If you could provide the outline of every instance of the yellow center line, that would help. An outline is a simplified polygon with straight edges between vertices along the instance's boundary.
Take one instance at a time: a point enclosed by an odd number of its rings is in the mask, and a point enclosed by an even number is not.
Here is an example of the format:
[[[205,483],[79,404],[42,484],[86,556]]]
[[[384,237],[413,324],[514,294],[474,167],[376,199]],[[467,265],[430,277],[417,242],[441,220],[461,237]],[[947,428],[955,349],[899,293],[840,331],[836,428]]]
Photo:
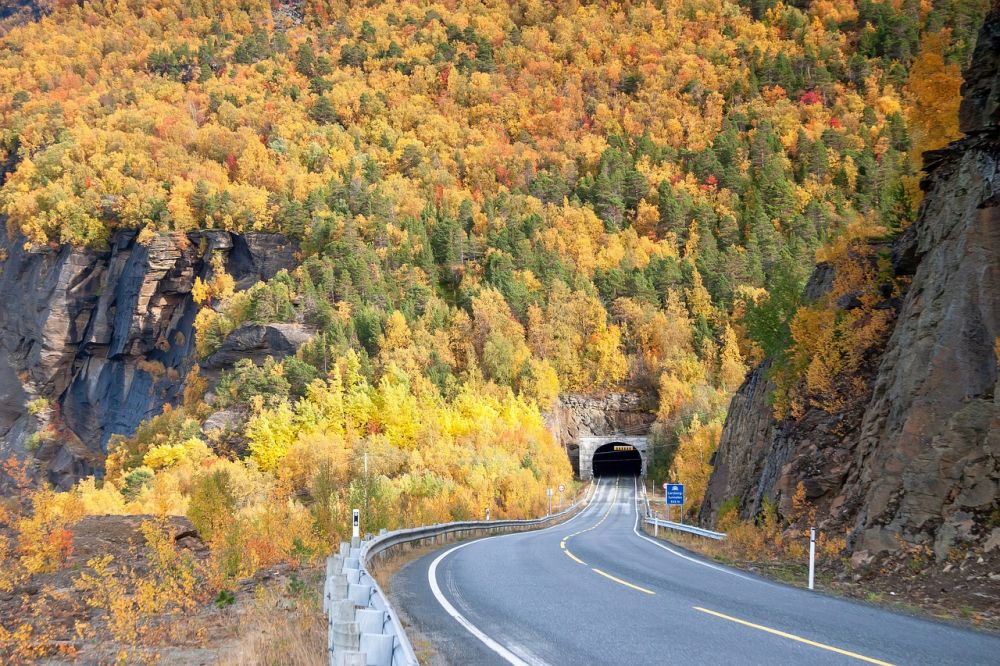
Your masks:
[[[894,666],[888,662],[883,661],[852,652],[839,648],[814,641],[785,632],[760,625],[704,608],[698,607],[693,607],[695,610],[746,626],[802,643],[843,655],[866,662],[883,666]]]
[[[611,580],[628,587],[645,593],[651,595],[655,595],[655,592],[650,590],[633,584],[616,577],[596,568],[592,568],[593,571]]]
[[[567,549],[564,548],[564,552],[572,559],[578,563],[582,565],[586,565],[586,563],[581,560],[577,557],[571,552]]]
[[[601,525],[611,512],[617,499],[619,486],[616,480],[615,493],[608,510],[598,522],[592,526],[573,533],[563,538],[560,543],[561,548],[570,558],[583,565],[587,564],[574,555],[565,545],[567,541],[573,537],[594,529]]]
[[[598,522],[588,528],[583,529],[564,537],[560,542],[560,547],[566,555],[579,564],[588,566],[585,562],[575,555],[567,548],[566,543],[573,537],[595,529],[601,525],[608,517],[614,508],[618,495],[620,478],[616,483],[614,495],[607,511]],[[642,592],[651,595],[655,595],[655,592],[630,583],[596,568],[592,568],[592,571],[613,581],[625,586]]]

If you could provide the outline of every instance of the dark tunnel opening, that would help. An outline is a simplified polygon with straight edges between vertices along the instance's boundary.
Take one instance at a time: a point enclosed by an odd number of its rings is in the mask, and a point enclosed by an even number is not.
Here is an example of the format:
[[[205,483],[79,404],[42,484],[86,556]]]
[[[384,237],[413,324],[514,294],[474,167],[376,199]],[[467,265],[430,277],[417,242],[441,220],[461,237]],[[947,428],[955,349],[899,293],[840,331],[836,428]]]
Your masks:
[[[642,460],[639,452],[634,446],[618,443],[611,443],[602,446],[596,450],[593,456],[593,473],[594,477],[605,476],[637,476],[641,474],[642,468]]]

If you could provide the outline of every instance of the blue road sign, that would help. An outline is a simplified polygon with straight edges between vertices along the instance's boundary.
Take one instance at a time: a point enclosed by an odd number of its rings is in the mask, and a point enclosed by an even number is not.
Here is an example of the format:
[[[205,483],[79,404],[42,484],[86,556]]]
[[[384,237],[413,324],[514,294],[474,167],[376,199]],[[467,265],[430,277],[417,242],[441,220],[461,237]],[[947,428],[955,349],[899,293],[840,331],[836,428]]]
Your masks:
[[[667,505],[684,505],[684,484],[666,484],[666,495]]]

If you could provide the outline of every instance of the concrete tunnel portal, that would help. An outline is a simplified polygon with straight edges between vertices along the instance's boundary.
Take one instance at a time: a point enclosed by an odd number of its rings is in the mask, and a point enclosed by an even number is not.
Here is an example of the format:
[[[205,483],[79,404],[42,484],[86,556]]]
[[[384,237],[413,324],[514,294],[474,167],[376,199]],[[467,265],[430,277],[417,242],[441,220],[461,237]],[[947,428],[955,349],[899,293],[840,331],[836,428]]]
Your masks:
[[[579,475],[582,480],[590,479],[595,476],[618,475],[644,475],[648,466],[647,453],[647,437],[641,436],[609,435],[611,436],[597,436],[579,437]]]

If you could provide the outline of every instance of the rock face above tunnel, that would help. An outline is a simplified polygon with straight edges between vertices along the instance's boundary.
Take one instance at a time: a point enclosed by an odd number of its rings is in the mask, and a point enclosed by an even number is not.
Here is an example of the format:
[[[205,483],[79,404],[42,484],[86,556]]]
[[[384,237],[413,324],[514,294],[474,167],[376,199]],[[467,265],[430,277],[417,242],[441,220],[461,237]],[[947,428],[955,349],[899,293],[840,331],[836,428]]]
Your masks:
[[[636,435],[647,435],[655,417],[655,402],[650,397],[634,393],[617,393],[601,396],[576,395],[570,394],[561,396],[557,404],[546,416],[547,426],[567,452],[576,473],[580,475],[579,442],[581,437],[604,436],[617,434]]]
[[[800,481],[828,526],[850,528],[849,545],[858,553],[878,553],[913,546],[929,547],[942,559],[956,547],[971,547],[989,538],[992,512],[998,508],[1000,473],[1000,394],[998,390],[998,356],[1000,348],[1000,95],[1000,6],[996,2],[981,32],[966,78],[960,119],[966,138],[925,155],[926,196],[915,224],[897,240],[893,252],[896,272],[914,275],[899,309],[893,332],[866,379],[864,396],[835,414],[812,409],[798,421],[773,422],[768,399],[771,390],[764,368],[755,369],[736,395],[725,426],[701,519],[710,525],[723,502],[735,497],[745,518],[759,511],[763,498],[772,498],[785,509]]]
[[[100,469],[107,440],[113,433],[130,434],[141,420],[159,412],[164,404],[178,399],[182,378],[193,363],[193,322],[196,309],[190,295],[195,277],[207,277],[213,251],[231,256],[236,245],[244,248],[230,270],[241,284],[250,284],[291,266],[294,252],[275,250],[295,246],[282,236],[268,239],[257,233],[252,242],[221,230],[157,235],[146,245],[137,242],[135,231],[116,232],[106,249],[95,250],[65,246],[56,250],[28,251],[22,237],[0,229],[0,245],[6,258],[0,264],[0,291],[5,297],[0,319],[0,447],[23,458],[30,446],[41,465],[41,472],[60,488]],[[27,404],[34,399],[35,414],[28,414]]]

